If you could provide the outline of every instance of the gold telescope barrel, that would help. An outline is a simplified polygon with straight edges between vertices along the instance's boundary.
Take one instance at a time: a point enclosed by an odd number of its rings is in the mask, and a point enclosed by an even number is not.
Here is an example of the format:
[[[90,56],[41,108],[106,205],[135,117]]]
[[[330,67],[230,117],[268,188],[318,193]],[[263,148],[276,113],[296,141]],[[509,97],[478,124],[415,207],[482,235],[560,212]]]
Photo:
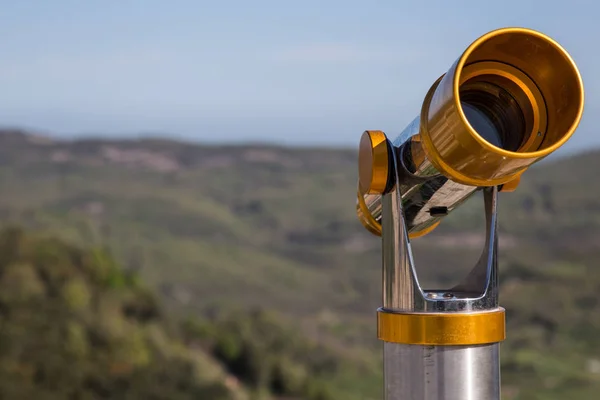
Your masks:
[[[472,43],[448,70],[434,83],[425,97],[420,115],[397,137],[391,141],[382,131],[366,131],[361,139],[359,153],[359,179],[357,213],[363,225],[373,233],[381,234],[381,196],[400,183],[404,207],[413,217],[407,218],[409,235],[413,237],[429,232],[456,206],[473,194],[478,188],[501,185],[514,187],[522,174],[528,167],[557,150],[570,138],[578,126],[583,112],[584,98],[583,82],[577,67],[570,55],[554,40],[540,32],[523,28],[504,28],[489,32]],[[397,152],[401,161],[400,182],[395,181],[391,152]]]
[[[457,182],[479,186],[490,186],[506,183],[536,161],[545,157],[563,145],[575,131],[583,111],[583,85],[577,67],[567,52],[553,40],[541,33],[524,29],[502,29],[488,33],[473,43],[447,72],[424,103],[421,115],[421,136],[426,155],[437,169]],[[491,121],[494,128],[486,126]]]

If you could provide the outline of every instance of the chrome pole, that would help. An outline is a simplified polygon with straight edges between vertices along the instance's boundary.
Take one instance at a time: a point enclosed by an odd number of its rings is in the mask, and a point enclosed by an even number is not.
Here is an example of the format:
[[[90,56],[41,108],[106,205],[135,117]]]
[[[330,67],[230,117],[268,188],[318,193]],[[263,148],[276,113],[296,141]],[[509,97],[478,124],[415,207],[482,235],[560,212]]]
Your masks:
[[[456,400],[460,399],[479,400],[495,400],[500,398],[499,344],[495,344],[479,346],[427,346],[398,344],[385,342],[384,347],[384,366],[385,400],[431,400],[435,399]]]

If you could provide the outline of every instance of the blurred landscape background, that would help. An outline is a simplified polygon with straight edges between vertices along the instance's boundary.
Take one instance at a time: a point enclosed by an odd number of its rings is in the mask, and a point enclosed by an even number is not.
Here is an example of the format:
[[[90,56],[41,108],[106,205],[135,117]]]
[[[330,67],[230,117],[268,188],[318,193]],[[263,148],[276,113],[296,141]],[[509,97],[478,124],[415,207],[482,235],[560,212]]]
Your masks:
[[[427,89],[477,36],[501,26],[523,26],[543,31],[565,46],[580,67],[586,87],[586,110],[579,130],[563,149],[527,171],[515,193],[501,193],[499,206],[501,303],[507,310],[507,340],[501,346],[503,398],[507,400],[596,399],[600,390],[600,186],[600,138],[597,134],[600,53],[591,51],[600,28],[595,28],[599,8],[593,1],[459,1],[451,7],[444,1],[415,2],[305,1],[298,4],[271,0],[83,2],[59,0],[42,4],[0,1],[0,86],[0,399],[378,400],[382,398],[382,344],[376,340],[376,310],[381,304],[381,242],[362,227],[355,215],[358,141],[364,129],[382,129],[392,137],[417,115]],[[476,261],[483,247],[484,219],[481,196],[475,196],[441,223],[433,233],[412,242],[424,286],[447,285],[460,279]]]
[[[376,339],[375,309],[381,304],[380,242],[360,225],[355,215],[356,151],[264,146],[208,146],[165,140],[88,140],[62,141],[18,131],[2,131],[0,135],[0,220],[5,228],[0,238],[0,393],[7,398],[189,398],[224,399],[267,398],[324,400],[381,398],[381,346]],[[591,398],[600,388],[600,302],[600,271],[595,264],[600,254],[599,152],[593,151],[545,163],[528,171],[516,192],[500,194],[501,303],[507,309],[508,339],[502,346],[503,393],[507,399],[544,399]],[[412,242],[427,285],[447,284],[472,266],[484,244],[482,198],[475,197],[444,221],[432,235]]]

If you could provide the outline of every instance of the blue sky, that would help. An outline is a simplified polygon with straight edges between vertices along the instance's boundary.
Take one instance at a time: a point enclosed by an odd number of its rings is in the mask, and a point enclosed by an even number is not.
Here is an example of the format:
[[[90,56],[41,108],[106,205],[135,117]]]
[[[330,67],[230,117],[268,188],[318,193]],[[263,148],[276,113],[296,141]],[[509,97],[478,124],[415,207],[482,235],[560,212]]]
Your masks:
[[[161,134],[201,141],[274,141],[282,143],[355,145],[364,129],[382,129],[391,134],[398,132],[418,113],[425,92],[471,42],[486,31],[505,26],[524,26],[543,31],[566,47],[580,67],[586,86],[586,111],[582,125],[569,147],[600,146],[600,137],[595,131],[599,116],[600,27],[596,27],[600,8],[596,1],[512,1],[403,1],[305,0],[301,1],[165,0],[121,0],[21,2],[3,0],[0,6],[0,124],[24,127],[63,136]]]

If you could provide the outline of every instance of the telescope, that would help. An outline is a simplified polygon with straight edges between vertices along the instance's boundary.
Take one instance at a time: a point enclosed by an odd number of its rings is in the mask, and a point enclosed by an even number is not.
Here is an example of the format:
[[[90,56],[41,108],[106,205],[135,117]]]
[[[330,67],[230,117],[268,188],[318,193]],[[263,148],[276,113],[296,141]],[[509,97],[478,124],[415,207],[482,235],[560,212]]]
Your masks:
[[[358,169],[357,216],[366,229],[382,238],[382,305],[377,311],[377,336],[383,342],[384,362],[384,395],[387,400],[500,400],[500,344],[506,337],[505,310],[499,305],[497,215],[498,192],[515,191],[525,170],[564,145],[574,133],[582,117],[584,101],[583,83],[576,64],[562,46],[543,33],[523,28],[504,28],[489,32],[473,42],[442,76],[435,81],[425,96],[420,113],[400,134],[390,137],[382,131],[370,130],[363,133],[359,143]],[[443,289],[420,286],[410,241],[433,231],[443,219],[477,192],[483,192],[486,221],[485,244],[478,262],[456,285]]]

